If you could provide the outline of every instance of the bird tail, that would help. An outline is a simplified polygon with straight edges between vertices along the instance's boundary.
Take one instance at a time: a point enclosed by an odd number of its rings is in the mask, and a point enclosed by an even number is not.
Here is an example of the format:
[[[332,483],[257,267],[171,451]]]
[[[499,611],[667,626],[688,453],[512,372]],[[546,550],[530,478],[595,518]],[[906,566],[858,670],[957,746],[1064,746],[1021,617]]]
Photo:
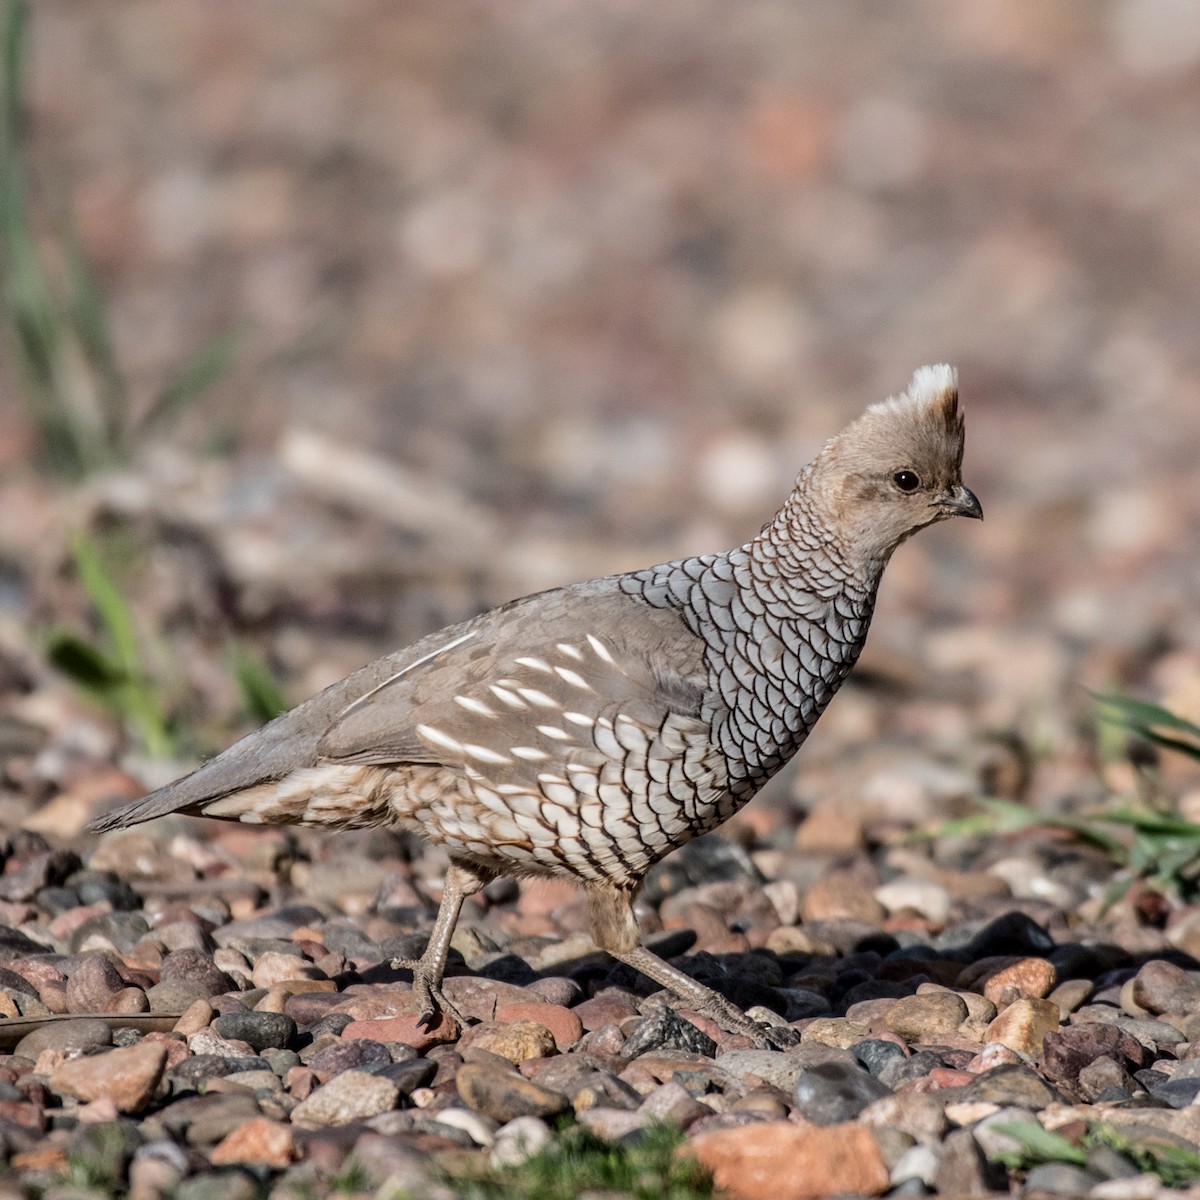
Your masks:
[[[188,797],[180,794],[181,790],[177,782],[159,789],[139,799],[96,817],[88,823],[87,829],[93,832],[102,833],[118,829],[122,829],[173,813],[194,811]]]

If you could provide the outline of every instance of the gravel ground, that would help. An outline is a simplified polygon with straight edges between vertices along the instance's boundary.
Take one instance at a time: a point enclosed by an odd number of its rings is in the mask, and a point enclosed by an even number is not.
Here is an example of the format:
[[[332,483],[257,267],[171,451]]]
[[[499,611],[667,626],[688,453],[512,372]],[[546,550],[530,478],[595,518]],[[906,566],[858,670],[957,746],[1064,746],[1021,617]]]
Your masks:
[[[9,820],[26,804],[25,828],[7,836],[0,886],[0,1144],[11,1169],[0,1194],[96,1196],[126,1187],[137,1197],[299,1196],[341,1187],[360,1195],[449,1195],[442,1178],[519,1162],[571,1119],[605,1140],[626,1144],[654,1122],[672,1122],[730,1197],[865,1195],[1083,1194],[1113,1200],[1169,1195],[1152,1165],[1184,1150],[1200,1157],[1200,963],[1200,910],[1137,885],[1107,909],[1101,899],[1115,872],[1110,856],[1059,831],[985,836],[942,825],[939,836],[912,839],[912,828],[961,809],[963,794],[1030,787],[1015,748],[991,743],[958,762],[922,763],[909,748],[862,759],[860,788],[906,790],[910,818],[794,801],[751,806],[719,837],[700,839],[660,864],[649,877],[639,915],[652,946],[765,1021],[791,1023],[801,1038],[790,1051],[762,1051],[674,1004],[589,945],[582,899],[566,884],[497,882],[465,906],[446,989],[472,1025],[418,1028],[407,972],[391,969],[391,956],[416,954],[434,916],[444,859],[386,832],[325,837],[171,818],[97,841],[77,835],[86,814],[136,782],[94,755],[116,732],[64,699],[59,726],[31,757],[10,756]],[[80,786],[39,807],[36,782],[59,756],[72,756]],[[1062,1135],[1073,1162],[1020,1159],[1030,1125]],[[1097,772],[1059,755],[1039,765],[1082,784],[1133,768],[1119,756]],[[844,770],[850,750],[840,743],[810,771]]]

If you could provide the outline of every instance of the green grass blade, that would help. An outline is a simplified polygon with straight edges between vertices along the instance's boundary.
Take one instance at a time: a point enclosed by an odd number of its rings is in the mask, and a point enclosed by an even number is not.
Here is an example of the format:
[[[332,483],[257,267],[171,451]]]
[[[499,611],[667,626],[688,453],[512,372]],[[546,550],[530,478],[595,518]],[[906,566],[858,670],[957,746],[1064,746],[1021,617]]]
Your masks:
[[[202,347],[185,362],[174,379],[163,388],[141,424],[144,429],[170,421],[229,372],[241,350],[243,339],[243,329],[231,329],[222,332]]]
[[[231,669],[240,690],[243,704],[248,714],[257,722],[265,724],[286,710],[289,706],[273,676],[263,662],[240,644],[234,644],[231,654]]]
[[[69,677],[78,686],[108,703],[116,691],[128,681],[125,671],[98,647],[66,630],[52,630],[47,639],[45,653],[51,665]]]
[[[74,229],[67,227],[60,238],[64,248],[71,289],[70,320],[84,356],[99,380],[99,416],[104,443],[103,456],[109,465],[126,457],[128,428],[127,397],[117,365],[110,332],[106,305],[92,268]]]
[[[1200,726],[1158,705],[1115,694],[1093,694],[1096,699],[1099,718],[1155,743],[1200,759]],[[1185,738],[1172,738],[1160,732],[1165,729],[1184,734]]]
[[[157,757],[167,757],[174,751],[174,741],[168,729],[168,723],[144,669],[132,611],[109,574],[96,544],[84,534],[78,532],[72,539],[72,550],[79,578],[98,616],[110,642],[112,659],[125,676],[126,682],[121,689],[118,703],[122,713],[137,728],[147,754]]]
[[[1029,1120],[1000,1124],[994,1127],[996,1131],[1014,1139],[1019,1143],[1020,1150],[1003,1152],[997,1156],[998,1161],[1013,1169],[1021,1169],[1041,1163],[1063,1162],[1081,1165],[1086,1164],[1086,1151],[1058,1134],[1044,1129],[1037,1121]]]

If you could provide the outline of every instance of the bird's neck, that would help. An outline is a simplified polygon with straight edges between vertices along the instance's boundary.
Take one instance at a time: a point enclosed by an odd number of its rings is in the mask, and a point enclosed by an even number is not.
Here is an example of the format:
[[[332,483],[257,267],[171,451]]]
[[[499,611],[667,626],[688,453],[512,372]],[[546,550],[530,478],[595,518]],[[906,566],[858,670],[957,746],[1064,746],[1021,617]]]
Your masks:
[[[759,573],[783,580],[798,592],[831,601],[837,598],[873,598],[890,554],[839,535],[838,523],[828,514],[809,488],[809,475],[805,472],[778,512],[743,550]]]

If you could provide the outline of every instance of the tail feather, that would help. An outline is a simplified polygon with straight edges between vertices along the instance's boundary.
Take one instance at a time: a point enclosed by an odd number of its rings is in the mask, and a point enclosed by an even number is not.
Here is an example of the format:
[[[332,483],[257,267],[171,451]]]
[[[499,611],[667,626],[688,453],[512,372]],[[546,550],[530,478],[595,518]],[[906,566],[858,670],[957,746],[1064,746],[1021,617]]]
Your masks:
[[[187,812],[189,808],[188,798],[179,796],[180,787],[177,782],[157,790],[137,800],[103,814],[89,822],[86,828],[92,832],[101,833],[125,828],[175,812]]]

